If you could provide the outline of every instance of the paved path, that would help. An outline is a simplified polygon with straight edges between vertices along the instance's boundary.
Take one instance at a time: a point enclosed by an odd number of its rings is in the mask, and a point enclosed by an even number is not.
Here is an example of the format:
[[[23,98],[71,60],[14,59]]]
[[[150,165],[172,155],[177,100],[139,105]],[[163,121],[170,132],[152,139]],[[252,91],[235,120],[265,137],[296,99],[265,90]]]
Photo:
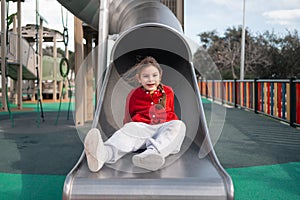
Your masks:
[[[220,137],[215,147],[216,152],[220,161],[225,168],[256,166],[294,162],[300,162],[300,151],[300,130],[289,126],[269,117],[249,111],[233,108],[227,108],[226,111],[225,123]],[[211,108],[210,104],[204,104],[205,110],[207,113]]]

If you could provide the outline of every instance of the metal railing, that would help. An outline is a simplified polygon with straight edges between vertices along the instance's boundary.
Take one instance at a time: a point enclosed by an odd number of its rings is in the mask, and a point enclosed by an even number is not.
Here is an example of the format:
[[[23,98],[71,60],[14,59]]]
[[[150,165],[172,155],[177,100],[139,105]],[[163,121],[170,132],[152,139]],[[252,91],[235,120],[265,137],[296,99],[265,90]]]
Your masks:
[[[252,110],[256,113],[261,113],[280,120],[289,123],[292,127],[300,126],[300,80],[292,78],[291,79],[277,80],[256,79],[252,80],[205,80],[199,79],[198,82],[201,95],[206,98],[226,104],[232,105],[236,107]]]

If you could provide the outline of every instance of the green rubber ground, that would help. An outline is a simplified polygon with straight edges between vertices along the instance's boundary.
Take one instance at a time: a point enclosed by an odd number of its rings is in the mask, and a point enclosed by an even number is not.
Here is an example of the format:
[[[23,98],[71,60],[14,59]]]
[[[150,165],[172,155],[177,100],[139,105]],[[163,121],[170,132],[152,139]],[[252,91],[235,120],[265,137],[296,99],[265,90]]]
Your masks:
[[[235,185],[235,200],[256,200],[260,199],[269,200],[298,200],[300,196],[300,163],[289,163],[285,164],[280,164],[276,165],[226,169],[232,178]],[[42,175],[20,174],[16,174],[0,173],[0,200],[14,199],[31,200],[35,199],[48,200],[62,199],[62,193],[65,176],[61,175]]]

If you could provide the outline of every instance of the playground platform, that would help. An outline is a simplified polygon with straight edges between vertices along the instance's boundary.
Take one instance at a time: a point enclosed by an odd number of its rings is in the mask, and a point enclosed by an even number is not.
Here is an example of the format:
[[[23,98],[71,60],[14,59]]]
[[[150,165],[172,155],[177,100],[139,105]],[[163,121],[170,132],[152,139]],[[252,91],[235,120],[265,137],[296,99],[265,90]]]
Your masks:
[[[9,199],[47,199],[52,200],[61,199],[64,181],[67,174],[76,163],[84,148],[75,127],[72,112],[67,120],[68,110],[68,102],[63,103],[59,119],[56,123],[59,104],[48,102],[43,104],[45,121],[42,120],[35,104],[24,103],[24,111],[13,111],[13,121],[7,113],[0,112],[0,200]],[[263,115],[235,108],[226,108],[226,115],[222,133],[215,146],[216,153],[221,163],[233,179],[235,194],[235,199],[273,199],[300,199],[300,130]],[[212,101],[203,101],[205,112],[208,120],[212,114]],[[217,104],[213,106],[222,106]]]

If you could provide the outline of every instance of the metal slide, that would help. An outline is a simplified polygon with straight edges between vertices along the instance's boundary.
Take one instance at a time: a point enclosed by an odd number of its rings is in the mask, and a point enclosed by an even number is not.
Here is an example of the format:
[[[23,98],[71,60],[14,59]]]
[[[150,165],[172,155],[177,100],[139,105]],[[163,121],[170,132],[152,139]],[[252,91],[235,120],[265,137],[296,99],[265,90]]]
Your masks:
[[[170,10],[158,1],[150,0],[145,1],[115,0],[110,3],[110,33],[120,33],[111,51],[111,63],[107,69],[100,96],[100,111],[98,127],[101,128],[104,138],[109,136],[122,126],[125,100],[128,93],[133,87],[122,77],[137,61],[137,57],[152,56],[156,58],[163,68],[164,73],[162,82],[173,87],[175,94],[175,111],[186,124],[187,128],[187,134],[180,153],[168,157],[164,166],[161,170],[150,172],[133,166],[131,159],[134,153],[128,155],[112,165],[106,165],[97,173],[91,173],[88,169],[84,153],[82,155],[77,164],[68,175],[65,181],[63,196],[63,200],[72,199],[206,199],[233,199],[233,185],[230,177],[221,166],[213,150],[199,93],[190,47],[184,38],[180,24]],[[59,2],[81,19],[93,26],[98,25],[95,19],[98,15],[99,0],[81,1],[59,0]]]

